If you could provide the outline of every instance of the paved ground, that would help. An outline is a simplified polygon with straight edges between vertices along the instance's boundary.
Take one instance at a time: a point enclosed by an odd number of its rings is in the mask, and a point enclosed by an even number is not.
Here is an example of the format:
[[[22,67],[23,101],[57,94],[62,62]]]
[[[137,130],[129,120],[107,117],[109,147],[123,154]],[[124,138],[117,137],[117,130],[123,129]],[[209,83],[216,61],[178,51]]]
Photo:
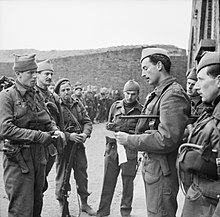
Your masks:
[[[105,146],[105,132],[104,124],[95,124],[92,136],[86,143],[86,149],[88,158],[89,166],[88,170],[89,178],[89,191],[93,193],[89,196],[89,204],[96,210],[98,207],[102,184],[104,158],[103,157]],[[55,169],[53,168],[49,176],[49,188],[46,192],[44,198],[44,204],[42,213],[42,217],[60,217],[59,212],[59,207],[54,195],[55,185],[54,181],[55,173]],[[135,179],[135,186],[134,201],[133,206],[132,217],[147,217],[146,213],[145,202],[144,188],[142,178],[139,170]],[[7,217],[7,200],[5,194],[3,185],[2,172],[2,155],[0,152],[0,217]],[[120,176],[118,182],[112,203],[111,210],[111,215],[108,217],[120,217],[119,210],[120,201],[121,195],[121,181]],[[75,215],[79,215],[79,211],[76,193],[75,182],[71,177],[72,189],[69,199],[70,205],[70,212]],[[179,193],[178,201],[180,206],[177,217],[180,217],[180,211],[182,206],[183,200],[183,195]],[[88,215],[84,213],[81,213],[80,217],[88,217]]]

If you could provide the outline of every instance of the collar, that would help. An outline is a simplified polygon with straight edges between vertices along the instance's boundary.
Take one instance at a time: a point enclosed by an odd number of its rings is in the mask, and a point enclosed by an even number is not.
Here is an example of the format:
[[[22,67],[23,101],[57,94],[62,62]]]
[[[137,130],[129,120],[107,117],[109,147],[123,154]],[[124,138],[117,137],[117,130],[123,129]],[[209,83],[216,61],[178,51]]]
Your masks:
[[[175,79],[177,78],[175,78],[171,76],[169,76],[169,77],[163,80],[154,90],[155,94],[158,96],[160,96],[163,92],[165,88],[169,85],[170,85],[177,80]]]
[[[32,88],[28,88],[23,85],[17,80],[15,82],[15,86],[20,93],[22,97],[27,93],[25,92],[31,91],[29,92],[34,92],[34,93],[39,91],[34,87]]]
[[[117,109],[120,108],[124,107],[123,100],[119,100],[121,101],[117,101],[116,109],[117,107]],[[136,103],[133,107],[135,109],[142,110],[142,108],[140,104],[139,104],[137,100]]]

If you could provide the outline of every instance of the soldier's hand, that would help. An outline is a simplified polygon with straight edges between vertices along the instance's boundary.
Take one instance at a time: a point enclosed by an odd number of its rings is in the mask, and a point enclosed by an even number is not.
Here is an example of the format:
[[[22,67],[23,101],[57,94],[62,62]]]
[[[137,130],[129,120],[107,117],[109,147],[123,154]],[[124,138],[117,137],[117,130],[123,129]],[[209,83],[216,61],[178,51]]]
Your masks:
[[[125,146],[127,143],[128,136],[129,134],[122,132],[117,132],[115,133],[115,137],[116,139],[118,144],[123,145]]]
[[[87,137],[88,136],[84,133],[80,133],[79,135],[81,136],[81,143],[84,143],[86,141]]]
[[[70,141],[76,142],[77,143],[81,143],[82,139],[82,138],[79,134],[75,133],[71,133],[70,136]]]

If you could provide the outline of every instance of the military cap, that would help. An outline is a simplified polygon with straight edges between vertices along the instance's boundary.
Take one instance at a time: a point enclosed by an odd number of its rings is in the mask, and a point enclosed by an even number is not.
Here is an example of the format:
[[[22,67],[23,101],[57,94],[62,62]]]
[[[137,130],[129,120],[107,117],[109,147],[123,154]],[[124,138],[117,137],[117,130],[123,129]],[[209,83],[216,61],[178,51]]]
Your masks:
[[[57,94],[59,94],[59,90],[62,83],[70,82],[68,78],[63,78],[59,80],[58,80],[56,84],[55,83],[54,92]]]
[[[38,63],[37,64],[38,68],[37,69],[38,72],[45,71],[52,71],[53,73],[54,70],[51,62],[48,58],[47,60],[42,61]]]
[[[18,72],[22,72],[26,71],[33,70],[37,69],[37,64],[35,58],[36,54],[20,55],[14,54],[15,59],[14,60],[13,70]]]
[[[168,54],[168,51],[164,49],[158,48],[146,48],[142,50],[142,54],[140,62],[141,62],[146,58],[152,55],[157,54],[163,55],[168,57],[169,58],[170,58]]]
[[[198,65],[197,70],[197,74],[202,68],[212,65],[220,64],[220,52],[206,52],[202,57]]]
[[[190,70],[189,71],[187,74],[187,79],[191,79],[197,81],[197,79],[196,68],[194,67]]]
[[[123,91],[125,92],[126,91],[139,91],[140,90],[140,86],[137,82],[133,80],[130,80],[125,83]]]

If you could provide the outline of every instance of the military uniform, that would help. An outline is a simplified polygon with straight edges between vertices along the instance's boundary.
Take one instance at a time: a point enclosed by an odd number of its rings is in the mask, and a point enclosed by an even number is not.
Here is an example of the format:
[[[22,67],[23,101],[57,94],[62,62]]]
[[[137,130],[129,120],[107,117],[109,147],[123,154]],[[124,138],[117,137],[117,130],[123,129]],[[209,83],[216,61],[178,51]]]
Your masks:
[[[121,216],[129,216],[132,209],[133,191],[134,187],[133,182],[136,174],[137,164],[137,151],[126,148],[126,153],[128,161],[119,165],[118,159],[117,148],[116,140],[114,138],[112,142],[107,142],[107,146],[105,154],[105,161],[103,185],[100,203],[97,213],[100,216],[110,215],[110,208],[118,176],[121,168],[122,174],[121,172],[122,177],[123,189],[121,202],[120,206]],[[127,115],[136,115],[140,114],[142,109],[142,105],[137,101],[129,105],[129,108],[125,108],[125,103],[124,99],[113,103],[110,109],[109,115],[108,122],[106,126],[107,129],[115,132],[120,131],[129,133],[134,134],[137,121],[137,119],[120,119],[120,116]]]
[[[48,154],[46,145],[50,144],[52,142],[52,138],[47,131],[54,131],[58,129],[54,122],[53,122],[44,102],[43,98],[36,89],[25,89],[17,80],[15,85],[5,90],[0,93],[0,136],[5,140],[5,148],[7,148],[4,153],[3,158],[4,177],[5,189],[9,199],[8,216],[13,217],[37,217],[41,216],[43,189],[45,178],[45,170]]]
[[[64,120],[65,130],[67,145],[64,150],[64,154],[61,157],[59,161],[56,165],[57,174],[56,179],[56,198],[60,201],[62,201],[62,186],[64,178],[65,171],[68,161],[72,146],[77,145],[78,146],[72,167],[73,167],[75,180],[78,187],[77,191],[80,196],[82,203],[87,203],[87,199],[90,194],[88,192],[88,184],[87,163],[87,159],[84,144],[80,143],[81,144],[74,144],[74,142],[70,141],[70,134],[74,132],[80,133],[80,130],[72,117],[72,113],[81,126],[85,134],[89,137],[92,131],[92,123],[83,104],[78,100],[72,97],[72,102],[66,103],[62,101],[61,104]]]
[[[44,99],[48,109],[53,119],[61,131],[64,131],[64,125],[62,112],[60,104],[60,100],[57,94],[56,93],[52,93],[47,89],[43,89],[36,85],[36,87],[42,95]],[[57,153],[58,155],[57,150],[53,143],[52,144],[48,146],[49,154],[46,169],[46,175],[47,177],[52,168],[56,159]],[[45,182],[44,191],[46,191],[48,187],[48,183],[46,178]],[[61,146],[64,144],[58,144]]]
[[[140,119],[137,125],[137,133],[142,135],[128,135],[127,143],[129,148],[144,152],[144,158],[142,164],[142,171],[146,194],[147,213],[149,217],[158,217],[167,216],[172,217],[176,216],[177,204],[176,198],[179,188],[176,167],[176,160],[178,148],[182,141],[183,134],[187,123],[188,117],[190,114],[190,101],[187,95],[181,86],[176,82],[175,78],[168,77],[159,84],[149,96],[144,106],[142,113],[145,114],[159,115],[159,119]]]
[[[193,177],[192,183],[187,192],[185,199],[185,203],[183,209],[182,217],[196,217],[194,216],[205,217],[210,216],[215,217],[220,216],[216,214],[214,215],[216,207],[217,206],[213,204],[206,198],[201,194],[201,186],[204,183],[210,183],[215,180],[205,179],[203,174],[199,175],[194,174]],[[219,136],[214,127],[215,124],[217,128],[220,132],[220,97],[216,101],[217,104],[214,109],[211,113],[205,111],[201,116],[196,123],[188,142],[193,144],[210,145],[215,149],[217,149],[219,145]],[[219,210],[220,212],[220,207]]]

